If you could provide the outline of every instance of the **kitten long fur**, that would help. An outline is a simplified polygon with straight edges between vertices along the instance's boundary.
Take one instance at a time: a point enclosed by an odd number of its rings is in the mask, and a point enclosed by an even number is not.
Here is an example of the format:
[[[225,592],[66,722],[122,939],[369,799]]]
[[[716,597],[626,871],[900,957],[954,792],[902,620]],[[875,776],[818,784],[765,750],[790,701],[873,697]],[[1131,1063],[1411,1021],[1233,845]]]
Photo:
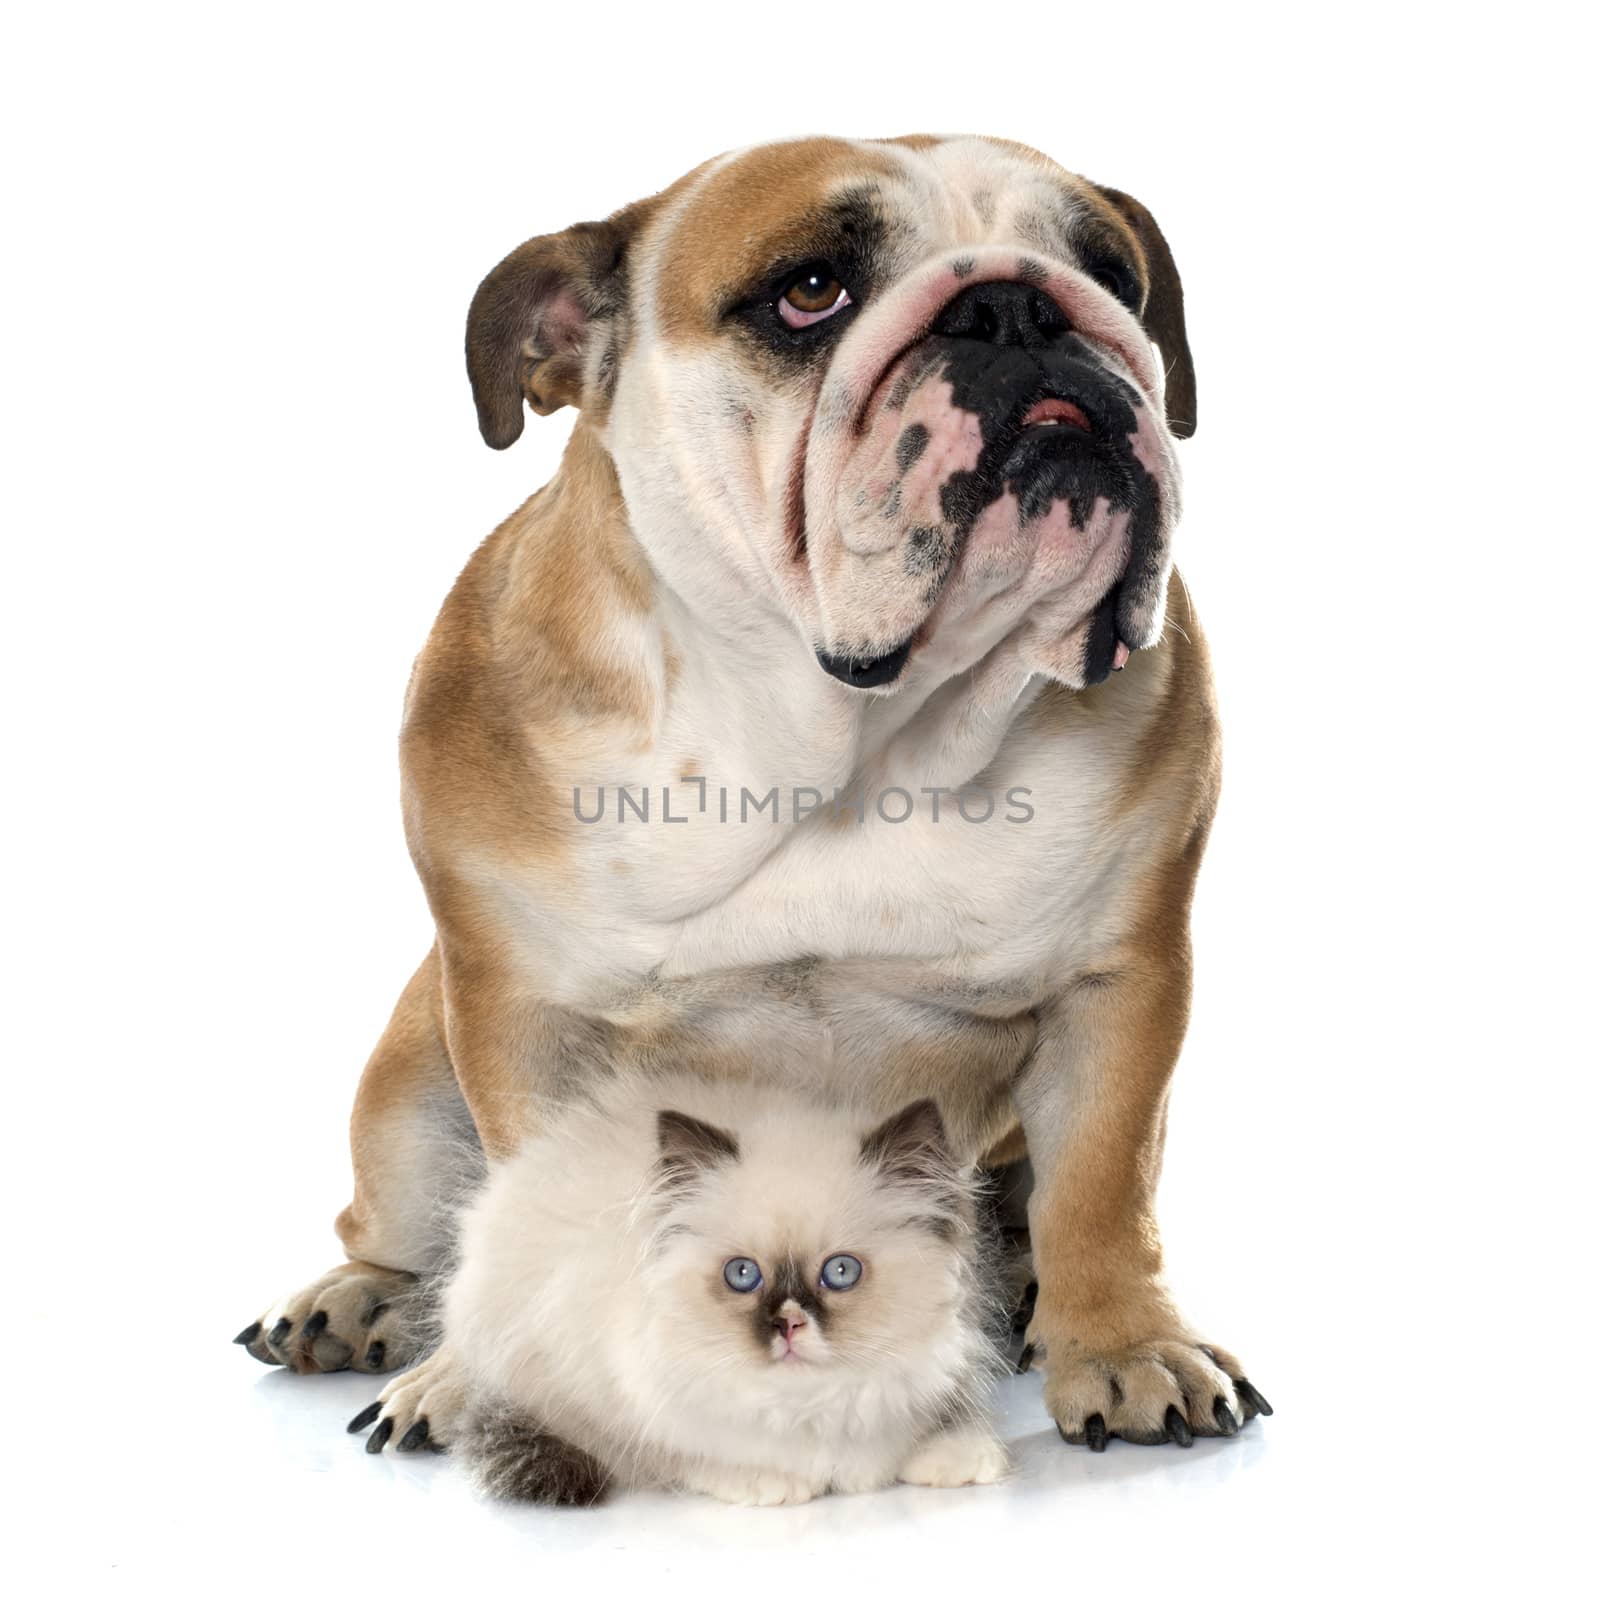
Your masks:
[[[1004,1460],[986,1416],[997,1365],[978,1260],[974,1176],[951,1161],[933,1103],[923,1101],[886,1120],[810,1101],[768,1085],[634,1075],[611,1082],[498,1167],[461,1218],[459,1265],[444,1298],[445,1330],[473,1394],[460,1452],[489,1493],[550,1503],[592,1503],[612,1484],[674,1486],[762,1504],[883,1486],[908,1473],[918,1482],[970,1482],[996,1476]],[[753,1261],[761,1281],[750,1293],[731,1288],[724,1269]],[[860,1262],[859,1280],[843,1289],[823,1285],[824,1264],[836,1282],[855,1273],[841,1256]]]

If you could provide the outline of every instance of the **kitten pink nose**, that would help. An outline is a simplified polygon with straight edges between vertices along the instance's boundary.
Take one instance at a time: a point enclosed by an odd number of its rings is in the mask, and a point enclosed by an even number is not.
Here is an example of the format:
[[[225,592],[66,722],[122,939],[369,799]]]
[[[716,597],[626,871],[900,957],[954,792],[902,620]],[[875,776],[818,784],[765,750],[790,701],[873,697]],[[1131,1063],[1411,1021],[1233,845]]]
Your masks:
[[[772,1326],[784,1335],[786,1341],[792,1341],[795,1331],[807,1324],[807,1318],[797,1311],[793,1313],[780,1313],[773,1315]]]

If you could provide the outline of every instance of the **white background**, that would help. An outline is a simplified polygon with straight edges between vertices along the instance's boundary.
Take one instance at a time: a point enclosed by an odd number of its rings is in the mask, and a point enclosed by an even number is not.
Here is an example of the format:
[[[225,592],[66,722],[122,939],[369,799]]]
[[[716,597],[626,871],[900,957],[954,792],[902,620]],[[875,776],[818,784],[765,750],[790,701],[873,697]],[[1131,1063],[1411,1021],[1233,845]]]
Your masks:
[[[657,1591],[1237,1593],[1571,1591],[1581,1505],[1592,1507],[1593,815],[1593,188],[1577,8],[1154,9],[1144,6],[577,8],[311,8],[38,7],[6,27],[4,325],[7,1060],[5,1419],[22,1593],[379,1593],[447,1582],[462,1595],[628,1580]],[[466,304],[481,275],[523,237],[609,212],[723,148],[790,133],[998,132],[1146,200],[1184,270],[1201,397],[1178,554],[1213,643],[1227,734],[1226,793],[1197,902],[1198,1004],[1175,1095],[1162,1209],[1173,1272],[1194,1320],[1240,1353],[1279,1413],[1236,1440],[1094,1457],[1056,1442],[1029,1378],[1007,1397],[1020,1474],[993,1491],[907,1491],[774,1513],[636,1500],[586,1518],[482,1507],[440,1458],[372,1461],[340,1429],[378,1380],[269,1374],[227,1343],[273,1296],[338,1259],[330,1219],[348,1196],[344,1122],[358,1071],[430,930],[400,835],[394,738],[405,675],[441,598],[475,543],[554,469],[571,414],[538,422],[503,456],[480,445],[459,352]]]

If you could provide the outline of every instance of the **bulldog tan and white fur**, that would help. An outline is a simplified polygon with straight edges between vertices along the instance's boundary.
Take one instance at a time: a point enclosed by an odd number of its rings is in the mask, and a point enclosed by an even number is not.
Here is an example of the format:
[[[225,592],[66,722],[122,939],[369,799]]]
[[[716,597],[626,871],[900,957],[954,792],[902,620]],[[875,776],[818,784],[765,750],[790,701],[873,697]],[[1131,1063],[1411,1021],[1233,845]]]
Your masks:
[[[515,442],[530,408],[580,410],[559,471],[478,548],[446,602],[412,676],[402,739],[406,831],[438,931],[364,1072],[352,1117],[355,1195],[336,1225],[350,1260],[268,1310],[239,1337],[256,1356],[300,1370],[397,1369],[419,1354],[416,1308],[450,1251],[449,1199],[481,1164],[510,1156],[556,1104],[607,1074],[642,1066],[770,1076],[894,1108],[928,1094],[966,1158],[1032,1161],[1029,1220],[1038,1290],[1028,1334],[1062,1436],[1095,1447],[1233,1432],[1265,1406],[1233,1357],[1189,1327],[1166,1289],[1154,1210],[1170,1083],[1190,1008],[1190,898],[1219,789],[1218,731],[1204,640],[1170,560],[1180,483],[1174,440],[1194,429],[1194,384],[1178,272],[1146,208],[1002,139],[916,137],[885,141],[806,139],[726,154],[611,218],[527,241],[488,275],[471,304],[466,353],[482,434],[497,449]],[[369,1447],[447,1442],[460,1397],[447,1345],[384,1391]]]

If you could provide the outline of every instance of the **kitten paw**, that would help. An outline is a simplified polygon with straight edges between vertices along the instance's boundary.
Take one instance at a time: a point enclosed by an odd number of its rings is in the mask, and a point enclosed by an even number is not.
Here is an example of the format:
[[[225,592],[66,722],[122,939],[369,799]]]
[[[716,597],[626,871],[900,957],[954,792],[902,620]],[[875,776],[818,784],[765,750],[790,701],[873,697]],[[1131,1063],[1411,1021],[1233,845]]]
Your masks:
[[[408,1453],[423,1448],[440,1451],[447,1449],[452,1434],[459,1424],[466,1406],[466,1384],[448,1347],[442,1348],[410,1371],[392,1380],[369,1406],[355,1416],[346,1427],[352,1434],[373,1427],[365,1445],[369,1454],[380,1454],[394,1439],[396,1451]]]
[[[418,1284],[414,1275],[349,1261],[274,1305],[235,1336],[234,1341],[263,1364],[283,1366],[299,1374],[353,1369],[376,1372],[392,1371],[415,1360],[421,1348],[413,1314]]]
[[[875,1492],[891,1486],[898,1479],[892,1470],[885,1471],[880,1464],[869,1468],[838,1470],[834,1473],[830,1486],[831,1492],[838,1494],[858,1494]]]
[[[750,1506],[770,1506],[805,1503],[825,1492],[827,1485],[782,1473],[723,1469],[705,1472],[686,1486],[731,1504]]]
[[[1007,1472],[1008,1460],[1004,1444],[992,1434],[979,1429],[955,1429],[937,1433],[924,1442],[898,1474],[902,1482],[931,1487],[953,1487],[997,1482]]]

